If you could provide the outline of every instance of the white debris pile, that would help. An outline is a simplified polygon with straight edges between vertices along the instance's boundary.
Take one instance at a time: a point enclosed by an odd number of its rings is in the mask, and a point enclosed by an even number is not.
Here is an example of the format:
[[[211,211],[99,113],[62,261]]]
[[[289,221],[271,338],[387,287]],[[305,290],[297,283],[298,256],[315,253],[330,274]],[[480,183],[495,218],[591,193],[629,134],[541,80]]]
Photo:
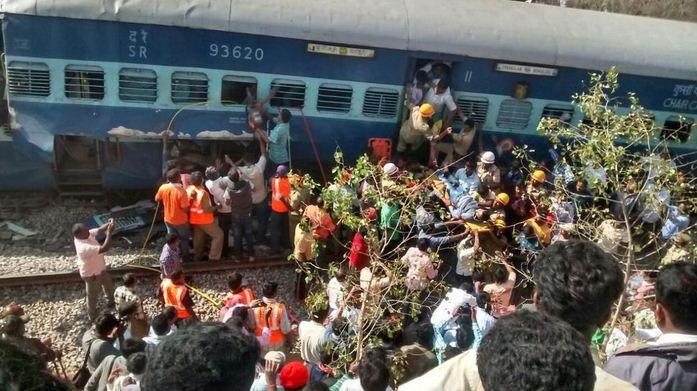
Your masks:
[[[43,340],[50,337],[55,348],[63,352],[63,361],[69,374],[75,373],[84,357],[80,342],[82,336],[89,326],[86,310],[84,284],[83,283],[0,289],[0,302],[5,304],[14,301],[24,308],[29,320],[26,326],[28,336]],[[268,269],[246,269],[241,271],[246,281],[253,289],[256,294],[260,296],[262,284],[266,281],[275,281],[279,283],[279,293],[293,311],[299,309],[299,303],[291,301],[295,276],[293,266]],[[191,284],[216,300],[223,300],[226,289],[227,273],[216,272],[208,274],[196,274],[192,276]],[[159,283],[159,278],[154,272],[152,277],[140,278],[137,284],[137,292],[143,300],[146,313],[150,319],[159,313],[161,309],[154,294]],[[199,295],[194,294],[195,309],[202,320],[218,321],[219,310]],[[102,296],[100,303],[103,309],[105,303]]]

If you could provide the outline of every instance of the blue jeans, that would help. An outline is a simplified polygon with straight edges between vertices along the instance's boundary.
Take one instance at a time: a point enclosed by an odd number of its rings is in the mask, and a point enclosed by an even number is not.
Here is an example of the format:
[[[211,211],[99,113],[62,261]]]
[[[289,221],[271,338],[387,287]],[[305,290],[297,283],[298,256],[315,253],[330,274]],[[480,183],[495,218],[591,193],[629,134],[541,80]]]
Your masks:
[[[256,239],[257,243],[265,242],[266,238],[268,224],[269,218],[269,214],[268,195],[263,201],[257,204],[252,204],[252,214],[256,217],[257,223],[257,228]]]
[[[180,255],[182,262],[186,262],[190,260],[189,240],[191,236],[191,232],[189,224],[187,223],[179,225],[173,225],[169,223],[165,222],[167,233],[175,233],[179,235],[180,241]]]
[[[252,230],[252,221],[251,214],[243,215],[236,215],[233,213],[231,217],[231,222],[234,238],[234,253],[238,258],[242,256],[243,252],[243,236],[246,243],[247,251],[247,256],[254,256],[254,244]]]

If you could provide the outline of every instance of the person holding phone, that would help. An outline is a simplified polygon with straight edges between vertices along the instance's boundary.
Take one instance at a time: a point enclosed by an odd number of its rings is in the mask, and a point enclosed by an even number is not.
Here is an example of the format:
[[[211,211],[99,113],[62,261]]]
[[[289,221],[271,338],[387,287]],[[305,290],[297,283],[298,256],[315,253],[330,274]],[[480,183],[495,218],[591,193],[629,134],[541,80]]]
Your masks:
[[[97,307],[96,307],[99,291],[102,290],[106,296],[109,309],[114,307],[114,286],[110,276],[106,270],[106,262],[104,254],[112,247],[112,236],[115,226],[113,219],[109,219],[107,223],[97,228],[88,230],[84,224],[78,223],[73,225],[72,230],[74,238],[74,243],[78,261],[78,267],[81,278],[85,281],[86,289],[88,313],[90,321],[94,321],[97,314]],[[106,237],[101,245],[97,240],[97,235],[105,233]]]

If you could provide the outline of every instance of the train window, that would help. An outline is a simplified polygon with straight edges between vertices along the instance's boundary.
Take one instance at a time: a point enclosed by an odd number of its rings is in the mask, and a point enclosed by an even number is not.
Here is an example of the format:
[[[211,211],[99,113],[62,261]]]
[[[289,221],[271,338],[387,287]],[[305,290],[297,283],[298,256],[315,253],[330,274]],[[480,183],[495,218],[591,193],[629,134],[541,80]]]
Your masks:
[[[480,126],[484,124],[486,120],[489,102],[487,98],[483,98],[468,96],[461,96],[457,98],[457,105],[465,116],[473,120],[476,124]],[[461,122],[458,115],[456,119],[456,123]]]
[[[154,70],[133,68],[122,68],[119,73],[119,98],[123,101],[152,103],[156,101],[157,97],[157,76]]]
[[[348,113],[350,110],[353,90],[351,86],[347,85],[323,83],[319,87],[317,105],[317,110],[320,111],[344,113]]]
[[[195,72],[173,72],[171,79],[171,98],[173,103],[189,103],[206,102],[208,99],[208,79],[207,74]]]
[[[237,76],[228,75],[223,77],[221,91],[221,103],[224,105],[245,105],[249,103],[249,99],[256,99],[257,79],[253,77]]]
[[[271,84],[272,91],[275,91],[274,95],[270,101],[271,106],[276,107],[303,107],[304,103],[306,87],[304,82],[294,80],[274,79]]]
[[[681,143],[688,142],[694,122],[694,118],[689,118],[674,116],[670,116],[665,120],[661,135],[661,139],[675,141]]]
[[[543,107],[542,118],[557,119],[565,123],[569,123],[574,115],[575,110],[574,106],[570,105],[562,104],[550,104]]]
[[[532,109],[532,103],[514,99],[505,99],[500,106],[496,124],[499,128],[518,129],[525,129],[528,125]]]
[[[399,92],[393,89],[371,88],[367,88],[365,95],[362,111],[365,116],[376,117],[392,118],[396,115],[399,101]]]
[[[50,74],[48,66],[44,63],[24,62],[14,62],[9,63],[7,70],[7,75],[8,93],[15,95],[45,97],[50,94]]]
[[[105,91],[104,80],[104,72],[101,67],[93,66],[78,66],[70,65],[65,68],[65,96],[72,99],[96,100],[100,100],[104,98]]]

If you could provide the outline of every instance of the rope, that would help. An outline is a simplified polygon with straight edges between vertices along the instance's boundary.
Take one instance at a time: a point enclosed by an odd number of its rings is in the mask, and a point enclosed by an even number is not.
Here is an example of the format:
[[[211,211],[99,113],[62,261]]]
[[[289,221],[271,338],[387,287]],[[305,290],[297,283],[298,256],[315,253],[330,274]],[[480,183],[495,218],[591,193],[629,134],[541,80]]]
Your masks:
[[[306,132],[310,141],[315,158],[318,165],[325,185],[327,184],[327,180],[323,166],[319,156],[309,124],[309,123],[303,112],[302,107],[298,107],[304,122]]]
[[[145,259],[159,261],[157,258],[143,254],[150,240],[160,206],[160,203],[158,202],[147,234],[140,251],[138,255],[130,260],[132,261],[126,265],[131,267],[138,268],[155,272],[160,273],[159,269],[149,266],[133,263],[133,261],[140,260],[147,260]],[[196,288],[188,284],[184,285],[218,308],[222,307],[222,304],[208,295]]]

